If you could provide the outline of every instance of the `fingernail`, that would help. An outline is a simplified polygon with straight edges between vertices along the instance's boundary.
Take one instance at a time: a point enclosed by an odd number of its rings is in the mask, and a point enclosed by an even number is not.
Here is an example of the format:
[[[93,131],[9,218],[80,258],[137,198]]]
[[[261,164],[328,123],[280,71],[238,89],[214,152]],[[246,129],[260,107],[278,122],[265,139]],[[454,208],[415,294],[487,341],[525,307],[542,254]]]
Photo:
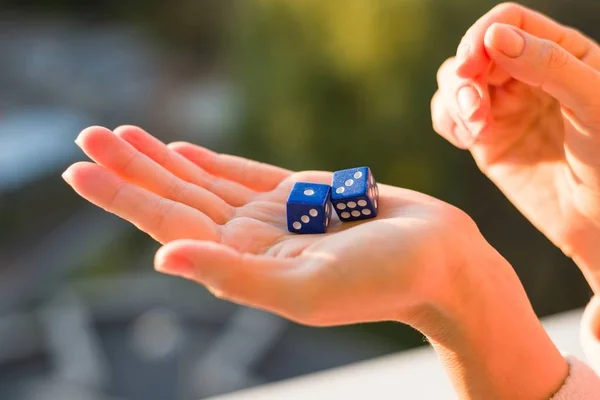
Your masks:
[[[457,99],[460,111],[463,117],[467,118],[471,117],[478,108],[480,104],[481,100],[480,96],[477,90],[471,86],[467,85],[460,88],[457,94]]]
[[[80,136],[77,136],[77,137],[74,141],[75,144],[79,147],[81,147],[80,138]]]
[[[465,43],[461,43],[457,49],[456,56],[458,62],[462,64],[468,57],[470,52],[470,47],[469,45]]]
[[[178,256],[174,256],[170,256],[162,259],[157,262],[155,268],[157,271],[165,274],[183,277],[188,279],[191,277],[194,265],[191,261],[186,258]]]
[[[496,35],[494,35],[494,39],[493,47],[506,56],[510,58],[514,58],[518,57],[523,53],[525,46],[525,41],[522,35],[509,26],[503,25],[498,25],[495,27],[496,31]]]
[[[69,185],[71,185],[72,177],[70,170],[71,169],[66,169],[61,176]]]

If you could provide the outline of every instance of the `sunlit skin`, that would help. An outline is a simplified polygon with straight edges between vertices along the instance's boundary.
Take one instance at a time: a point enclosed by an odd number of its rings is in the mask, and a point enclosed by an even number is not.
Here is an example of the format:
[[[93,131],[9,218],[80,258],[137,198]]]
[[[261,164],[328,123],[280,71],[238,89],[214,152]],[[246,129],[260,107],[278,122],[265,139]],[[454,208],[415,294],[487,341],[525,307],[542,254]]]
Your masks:
[[[564,361],[541,327],[511,266],[487,244],[470,218],[455,207],[420,193],[380,184],[380,212],[377,218],[361,222],[343,224],[335,217],[327,234],[313,235],[290,234],[286,229],[285,203],[291,187],[295,181],[330,183],[332,173],[317,171],[294,172],[234,156],[221,154],[187,143],[164,144],[140,128],[125,126],[112,131],[101,127],[89,127],[78,136],[77,143],[93,161],[76,163],[64,172],[64,178],[80,195],[96,205],[129,221],[164,245],[157,254],[155,265],[159,271],[199,282],[220,298],[270,311],[306,325],[325,326],[374,321],[398,321],[409,324],[424,333],[433,344],[465,398],[478,398],[478,394],[494,392],[513,398],[556,390],[566,375]],[[528,370],[547,376],[551,385],[531,386],[524,379],[510,380],[511,385],[498,385],[515,363],[526,365]],[[512,358],[506,356],[506,346],[519,348]]]
[[[461,399],[522,399],[549,398],[562,384],[568,374],[568,365],[542,329],[512,268],[484,239],[471,219],[457,208],[426,195],[380,183],[380,214],[376,219],[343,225],[335,218],[327,235],[295,235],[286,231],[285,204],[290,188],[296,180],[329,183],[332,173],[320,171],[293,172],[185,143],[164,144],[140,128],[127,126],[112,131],[99,127],[87,128],[76,141],[93,162],[76,163],[63,176],[76,192],[96,205],[127,220],[163,244],[155,259],[156,270],[196,281],[221,298],[273,312],[303,324],[321,326],[388,320],[410,324],[428,337],[446,368]],[[594,255],[600,232],[595,223],[600,215],[600,159],[597,145],[600,126],[600,88],[598,47],[589,39],[537,13],[515,5],[503,5],[492,10],[470,28],[459,47],[459,56],[446,61],[438,74],[439,90],[432,101],[433,127],[456,146],[470,150],[479,166],[538,228],[577,262],[594,288],[599,287],[594,268],[600,269],[600,255]],[[458,88],[471,85],[480,99],[467,91],[458,96]],[[469,110],[460,111],[458,98],[468,105]]]
[[[578,264],[596,293],[600,293],[600,148],[600,48],[591,39],[536,12],[514,4],[504,4],[495,8],[475,23],[463,37],[456,56],[447,60],[438,71],[439,88],[432,101],[432,113],[435,130],[458,147],[469,149],[480,168],[533,224]],[[473,87],[478,95],[467,91],[457,94],[462,87]],[[459,96],[466,106],[461,113]]]
[[[466,243],[479,239],[479,232],[471,219],[458,209],[426,195],[380,184],[380,213],[378,218],[361,223],[342,223],[334,217],[327,234],[303,235],[289,233],[287,229],[285,204],[293,183],[299,181],[331,183],[330,172],[308,171],[298,173],[228,155],[223,155],[186,143],[164,144],[137,127],[123,127],[113,131],[93,126],[80,134],[76,142],[95,163],[84,162],[73,165],[65,172],[65,178],[81,196],[101,207],[128,220],[158,241],[167,245],[157,254],[156,267],[160,270],[200,281],[219,295],[239,302],[263,308],[312,325],[327,325],[404,318],[418,300],[431,297],[467,262]]]

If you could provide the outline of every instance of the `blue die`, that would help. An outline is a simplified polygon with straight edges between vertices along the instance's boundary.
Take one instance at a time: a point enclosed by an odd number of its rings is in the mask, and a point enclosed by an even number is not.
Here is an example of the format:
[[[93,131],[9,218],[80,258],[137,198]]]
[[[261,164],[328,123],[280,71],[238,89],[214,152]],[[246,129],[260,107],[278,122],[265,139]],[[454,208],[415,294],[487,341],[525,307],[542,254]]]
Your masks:
[[[332,203],[341,221],[346,222],[351,221],[362,220],[376,217],[378,213],[379,190],[370,168],[366,167],[358,167],[334,172],[332,180]]]
[[[325,233],[329,224],[332,213],[332,206],[330,202],[331,196],[331,187],[327,185],[303,182],[296,182],[293,187],[289,195],[286,206],[287,210],[287,223],[289,231],[295,233],[310,234]]]

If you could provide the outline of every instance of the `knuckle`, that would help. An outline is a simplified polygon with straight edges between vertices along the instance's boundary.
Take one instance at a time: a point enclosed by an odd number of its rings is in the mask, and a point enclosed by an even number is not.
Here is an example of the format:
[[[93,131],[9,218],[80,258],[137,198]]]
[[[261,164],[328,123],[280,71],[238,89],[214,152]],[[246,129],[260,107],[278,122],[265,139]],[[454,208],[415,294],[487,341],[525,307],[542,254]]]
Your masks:
[[[590,43],[590,39],[581,31],[573,27],[565,26],[560,28],[562,32],[559,39],[556,42],[561,46],[565,48],[570,48],[574,49],[574,53],[580,52],[582,48],[584,49],[588,47]]]
[[[140,154],[138,151],[132,151],[130,155],[130,156],[123,160],[123,161],[119,167],[119,168],[124,175],[130,175],[136,163],[138,162]]]
[[[218,192],[222,185],[222,181],[205,172],[204,170],[199,170],[197,176],[198,174],[199,185],[209,191],[214,192]]]
[[[172,212],[177,203],[172,202],[165,199],[161,199],[157,201],[153,215],[155,216],[152,220],[150,226],[150,230],[156,232],[161,232],[166,230],[166,222],[170,213]]]
[[[118,208],[118,204],[121,196],[122,195],[126,185],[126,181],[121,181],[117,187],[116,187],[114,192],[111,197],[107,203],[107,207],[110,211],[111,210]]]
[[[542,43],[541,49],[543,64],[546,68],[551,69],[559,69],[565,67],[569,60],[569,56],[567,52],[557,44],[548,40],[544,40]]]
[[[566,45],[571,43],[574,41],[579,40],[583,37],[582,33],[578,30],[572,27],[562,27],[561,30],[562,30],[562,34],[560,40],[557,42],[561,45]]]
[[[250,297],[246,290],[239,284],[240,280],[239,277],[233,276],[225,269],[223,270],[210,270],[210,272],[204,272],[199,280],[213,296],[221,300],[236,301],[236,299],[246,298],[246,299]]]
[[[188,184],[180,181],[174,177],[169,183],[166,188],[166,197],[172,200],[178,201],[182,201],[188,188]]]
[[[172,160],[172,155],[171,157],[172,152],[165,146],[164,145],[156,156],[156,160],[155,161],[160,165],[167,167],[171,164]]]

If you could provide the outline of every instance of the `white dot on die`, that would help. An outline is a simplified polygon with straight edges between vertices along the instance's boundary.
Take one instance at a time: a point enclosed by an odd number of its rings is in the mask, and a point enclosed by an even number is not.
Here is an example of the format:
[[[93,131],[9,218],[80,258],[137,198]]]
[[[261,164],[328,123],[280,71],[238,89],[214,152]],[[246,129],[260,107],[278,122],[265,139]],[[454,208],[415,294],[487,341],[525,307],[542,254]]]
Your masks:
[[[375,186],[375,195],[378,196],[379,195],[379,191],[378,186]]]
[[[367,203],[365,200],[359,200],[357,203],[359,206],[364,207],[368,204]]]
[[[300,222],[294,222],[293,224],[293,228],[297,230],[301,229],[302,226]]]
[[[354,184],[354,180],[353,179],[349,179],[345,181],[345,185],[348,186],[348,187],[353,185]]]
[[[350,208],[356,208],[357,204],[355,202],[351,201],[347,203],[347,206]]]
[[[352,216],[357,217],[358,217],[362,214],[359,211],[355,210],[351,212]]]
[[[318,211],[315,209],[311,209],[309,212],[309,214],[313,217],[319,216],[318,215]]]
[[[346,204],[344,203],[340,203],[336,205],[336,207],[338,210],[342,210],[346,209]]]
[[[310,218],[306,215],[304,215],[301,217],[301,221],[304,223],[306,223],[310,222]]]
[[[346,218],[344,219],[350,218],[351,214],[350,216],[350,213],[346,212],[342,212],[344,213],[341,213],[341,218]]]
[[[325,221],[325,226],[327,227],[329,224],[329,218],[326,218]]]
[[[345,189],[344,187],[339,187],[336,189],[336,193],[340,194],[344,193]]]
[[[374,207],[377,208],[378,207],[378,203],[377,199],[374,199]]]
[[[367,208],[366,208],[362,210],[362,214],[365,214],[363,215],[368,216],[372,214],[371,210]]]
[[[311,196],[315,194],[314,190],[310,189],[306,189],[304,192],[304,195],[309,196]]]
[[[360,179],[362,176],[362,172],[360,171],[358,171],[353,175],[355,179]]]

